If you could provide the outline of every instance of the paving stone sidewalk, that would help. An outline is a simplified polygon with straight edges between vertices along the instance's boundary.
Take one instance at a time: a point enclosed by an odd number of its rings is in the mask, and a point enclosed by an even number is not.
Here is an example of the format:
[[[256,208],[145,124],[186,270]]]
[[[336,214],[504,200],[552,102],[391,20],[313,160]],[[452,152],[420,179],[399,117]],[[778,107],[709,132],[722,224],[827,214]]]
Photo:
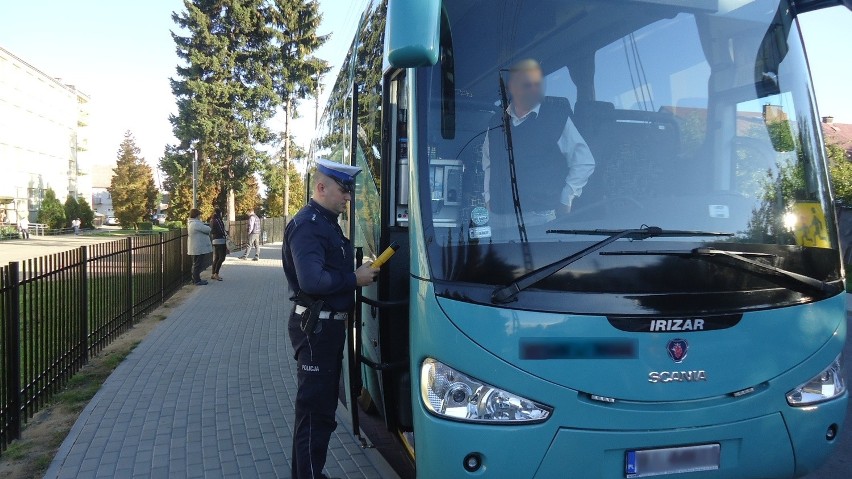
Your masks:
[[[45,478],[289,478],[294,404],[296,389],[295,367],[285,321],[290,308],[280,261],[280,246],[263,246],[260,262],[244,261],[229,256],[222,269],[223,281],[196,288],[115,370],[85,409],[60,448]],[[397,477],[375,450],[363,450],[356,444],[346,422],[345,410],[338,410],[338,429],[332,437],[326,473],[335,478],[393,478]]]

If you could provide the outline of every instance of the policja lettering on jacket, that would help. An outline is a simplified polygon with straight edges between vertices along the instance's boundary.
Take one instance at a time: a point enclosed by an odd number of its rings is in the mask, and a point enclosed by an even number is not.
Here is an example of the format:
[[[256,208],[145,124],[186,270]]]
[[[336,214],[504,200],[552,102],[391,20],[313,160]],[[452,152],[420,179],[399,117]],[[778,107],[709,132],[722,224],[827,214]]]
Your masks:
[[[282,251],[282,261],[294,304],[287,327],[297,362],[298,389],[295,407],[295,424],[292,458],[292,478],[297,479],[314,479],[327,477],[321,472],[326,461],[329,439],[336,426],[335,416],[348,314],[354,306],[354,294],[357,286],[364,286],[373,282],[378,271],[368,263],[355,270],[353,246],[338,224],[338,216],[346,210],[355,188],[355,177],[362,169],[319,159],[316,162],[315,183],[310,201],[293,218],[286,226]],[[316,326],[306,325],[303,331],[302,314],[314,309]]]

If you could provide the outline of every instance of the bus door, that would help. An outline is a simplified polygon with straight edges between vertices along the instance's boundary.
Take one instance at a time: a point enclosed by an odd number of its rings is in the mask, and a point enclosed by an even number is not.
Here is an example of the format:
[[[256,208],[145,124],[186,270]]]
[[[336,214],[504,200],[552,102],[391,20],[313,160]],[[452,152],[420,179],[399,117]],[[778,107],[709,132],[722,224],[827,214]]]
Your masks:
[[[353,131],[353,149],[356,153],[356,163],[366,171],[362,182],[373,182],[379,194],[375,197],[365,190],[356,195],[355,216],[362,235],[367,246],[361,249],[362,261],[373,259],[392,243],[399,245],[396,254],[383,266],[376,285],[359,290],[352,332],[353,341],[350,353],[350,370],[360,372],[360,383],[352,377],[350,391],[354,426],[359,424],[356,402],[363,410],[381,412],[390,431],[412,431],[410,391],[411,381],[408,365],[408,313],[409,259],[408,217],[409,181],[407,132],[408,113],[407,96],[404,70],[385,74],[381,90],[356,86],[355,98],[357,115]]]

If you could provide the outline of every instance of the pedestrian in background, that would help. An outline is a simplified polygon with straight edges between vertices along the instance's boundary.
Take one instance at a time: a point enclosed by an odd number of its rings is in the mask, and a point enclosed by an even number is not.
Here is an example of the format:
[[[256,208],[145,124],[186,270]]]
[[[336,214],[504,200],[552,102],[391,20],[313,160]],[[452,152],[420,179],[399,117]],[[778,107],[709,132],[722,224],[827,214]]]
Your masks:
[[[221,267],[225,260],[226,255],[229,253],[227,249],[227,234],[224,223],[222,219],[222,213],[221,208],[217,207],[214,210],[214,214],[210,221],[211,234],[213,247],[213,256],[212,275],[210,279],[220,281],[224,280],[219,274]]]
[[[77,219],[72,220],[71,225],[74,231],[75,236],[80,234],[80,230],[81,222],[79,218],[75,218]]]
[[[192,279],[195,285],[205,285],[209,283],[201,279],[200,274],[202,267],[204,256],[212,252],[213,248],[210,241],[211,227],[201,222],[200,218],[200,211],[197,209],[191,209],[187,223],[188,234],[187,243],[187,252],[192,258]]]
[[[22,216],[18,224],[19,229],[22,239],[29,239],[30,236],[29,231],[29,222],[26,216]]]
[[[252,248],[254,248],[255,253],[253,261],[259,261],[259,245],[261,225],[260,219],[256,214],[254,210],[252,210],[248,220],[248,244],[245,253],[240,259],[246,260]]]

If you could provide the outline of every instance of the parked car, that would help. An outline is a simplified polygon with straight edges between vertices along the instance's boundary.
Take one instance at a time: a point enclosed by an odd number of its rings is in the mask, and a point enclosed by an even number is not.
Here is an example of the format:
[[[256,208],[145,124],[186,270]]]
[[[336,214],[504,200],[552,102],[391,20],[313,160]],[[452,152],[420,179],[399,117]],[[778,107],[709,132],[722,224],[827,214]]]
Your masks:
[[[163,225],[166,221],[166,214],[162,213],[160,213],[152,215],[152,223],[156,225]]]
[[[118,226],[119,224],[118,218],[114,216],[108,216],[106,220],[105,224],[111,226]]]

